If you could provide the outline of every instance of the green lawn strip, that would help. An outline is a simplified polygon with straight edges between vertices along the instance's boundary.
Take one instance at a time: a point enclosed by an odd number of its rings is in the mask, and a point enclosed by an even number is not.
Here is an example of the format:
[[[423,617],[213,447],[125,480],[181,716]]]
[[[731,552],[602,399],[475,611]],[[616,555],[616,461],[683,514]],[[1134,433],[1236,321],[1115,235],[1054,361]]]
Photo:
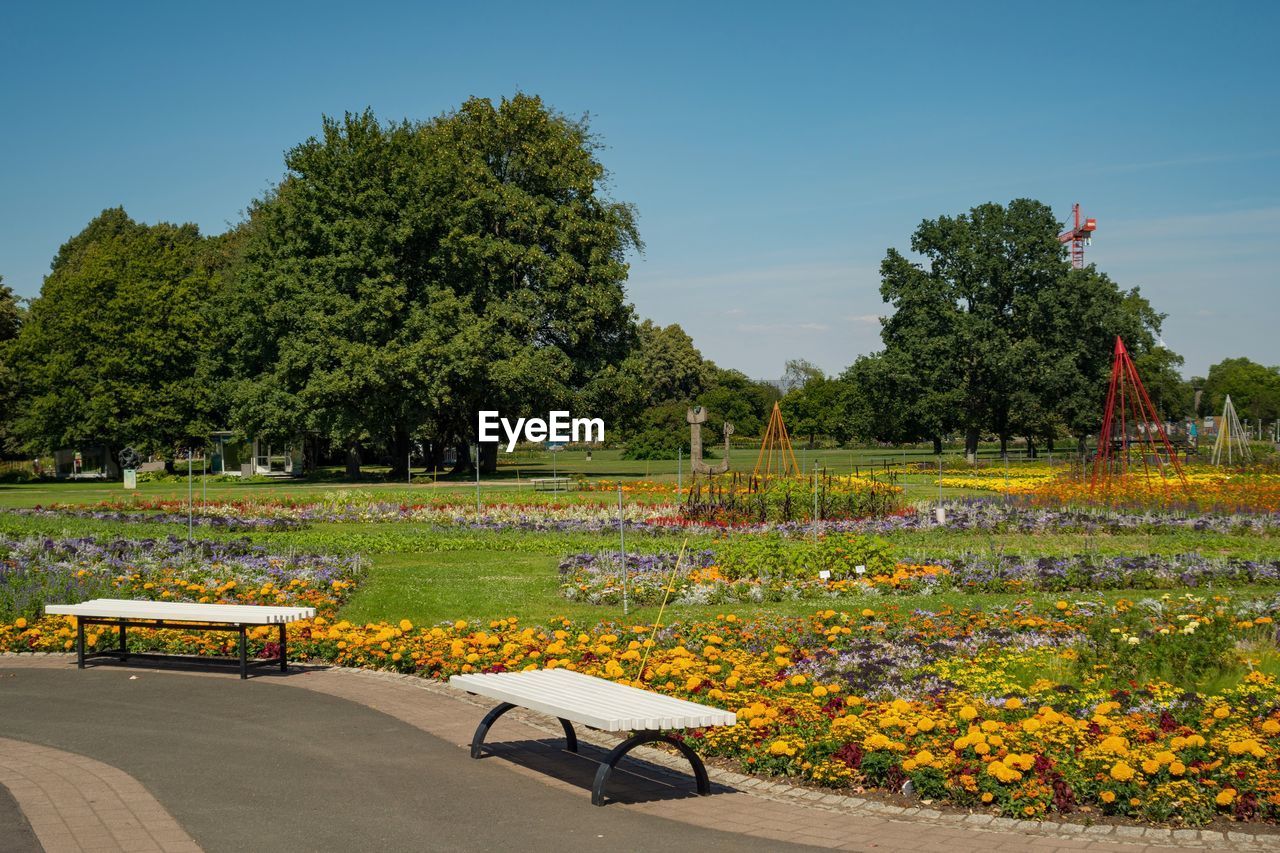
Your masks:
[[[560,597],[556,557],[548,554],[495,552],[484,548],[417,554],[386,554],[373,557],[367,577],[342,610],[340,616],[356,623],[409,620],[422,625],[462,619],[494,619],[513,615],[531,624],[562,616],[587,622],[625,621],[621,606],[574,604]],[[925,595],[869,595],[759,603],[730,603],[711,605],[668,605],[662,618],[663,624],[713,618],[718,614],[733,613],[745,618],[774,615],[807,615],[822,609],[853,609],[893,607],[903,611],[951,608],[990,609],[1029,600],[1048,609],[1055,601],[1140,599],[1185,594],[1189,590],[1109,590],[1101,592],[991,593],[948,592]],[[1196,595],[1223,595],[1237,599],[1270,598],[1280,592],[1280,587],[1255,587],[1190,589]],[[658,606],[631,607],[625,619],[629,624],[647,624],[657,620]]]

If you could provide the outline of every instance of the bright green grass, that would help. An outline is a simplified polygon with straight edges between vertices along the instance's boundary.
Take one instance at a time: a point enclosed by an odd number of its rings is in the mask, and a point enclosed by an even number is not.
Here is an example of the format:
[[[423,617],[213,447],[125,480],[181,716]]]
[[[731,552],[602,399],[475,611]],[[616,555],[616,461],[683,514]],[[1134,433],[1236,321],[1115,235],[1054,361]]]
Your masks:
[[[624,619],[621,606],[600,606],[568,602],[559,595],[558,558],[549,554],[500,552],[472,549],[448,552],[380,555],[373,559],[368,577],[343,609],[341,616],[357,623],[409,619],[421,625],[460,619],[490,619],[515,616],[528,623],[541,623],[558,616],[590,622]],[[662,616],[662,623],[714,618],[717,614],[734,613],[744,617],[766,615],[808,615],[818,610],[894,606],[905,612],[916,609],[937,610],[943,607],[989,609],[1028,600],[1048,608],[1057,599],[1106,599],[1160,597],[1161,591],[1116,591],[1080,594],[1065,593],[993,594],[947,592],[931,595],[872,595],[822,600],[805,600],[758,604],[670,605]],[[1214,592],[1240,598],[1268,598],[1280,592],[1280,588],[1254,587]],[[631,608],[625,618],[633,624],[653,623],[658,617],[658,606]]]

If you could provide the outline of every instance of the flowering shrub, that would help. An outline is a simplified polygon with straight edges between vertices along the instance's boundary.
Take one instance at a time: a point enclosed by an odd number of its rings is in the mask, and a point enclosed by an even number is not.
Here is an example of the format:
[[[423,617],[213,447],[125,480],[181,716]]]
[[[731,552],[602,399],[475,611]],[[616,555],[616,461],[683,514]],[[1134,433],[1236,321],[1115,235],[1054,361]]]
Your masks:
[[[0,620],[38,617],[45,603],[72,603],[98,597],[230,603],[263,603],[314,606],[331,609],[341,602],[359,574],[358,558],[311,555],[273,555],[247,541],[196,541],[190,544],[177,538],[136,540],[120,539],[100,541],[89,538],[42,538],[12,539],[0,535]]]
[[[802,476],[763,480],[732,474],[694,482],[685,503],[679,507],[679,517],[688,521],[734,524],[754,524],[813,521],[815,509],[818,518],[831,520],[871,518],[887,515],[902,508],[902,489],[890,484],[859,476],[822,476],[815,480]]]

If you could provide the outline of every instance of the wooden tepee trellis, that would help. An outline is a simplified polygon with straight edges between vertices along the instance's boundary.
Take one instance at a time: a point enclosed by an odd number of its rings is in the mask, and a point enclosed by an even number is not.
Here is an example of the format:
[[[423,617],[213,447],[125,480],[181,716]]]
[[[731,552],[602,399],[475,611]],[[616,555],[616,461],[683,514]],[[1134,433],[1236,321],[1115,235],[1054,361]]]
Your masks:
[[[764,436],[758,458],[752,475],[753,479],[761,478],[798,476],[801,472],[794,454],[792,446],[780,409],[779,404],[775,401]]]
[[[1212,464],[1221,465],[1224,452],[1227,464],[1243,463],[1252,459],[1252,453],[1249,442],[1249,438],[1239,419],[1230,396],[1226,395],[1220,424],[1215,441],[1212,457]]]

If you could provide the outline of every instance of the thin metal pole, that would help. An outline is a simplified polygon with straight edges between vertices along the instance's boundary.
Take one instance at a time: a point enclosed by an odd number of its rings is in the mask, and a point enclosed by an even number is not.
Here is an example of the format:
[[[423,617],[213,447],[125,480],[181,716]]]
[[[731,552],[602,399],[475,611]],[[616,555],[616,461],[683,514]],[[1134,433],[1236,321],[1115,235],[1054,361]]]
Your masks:
[[[682,490],[682,454],[683,448],[681,445],[678,450],[677,494],[680,494]]]
[[[815,540],[818,538],[819,520],[818,493],[818,463],[816,459],[813,468],[812,480],[813,490],[813,533]]]
[[[475,446],[475,474],[476,496],[476,505],[477,515],[479,515],[481,508],[480,477],[480,447],[478,443]]]
[[[410,451],[407,455],[407,484],[410,485],[412,484],[412,477],[411,466],[412,452]]]
[[[193,491],[192,468],[192,457],[193,453],[191,448],[188,448],[188,483],[189,487],[188,504],[189,527],[188,532],[188,543],[191,543],[193,532]]]
[[[623,603],[624,617],[629,613],[628,586],[628,574],[625,544],[625,526],[622,488],[620,482],[617,487],[618,499],[618,524],[620,540],[620,561],[622,573]]]

